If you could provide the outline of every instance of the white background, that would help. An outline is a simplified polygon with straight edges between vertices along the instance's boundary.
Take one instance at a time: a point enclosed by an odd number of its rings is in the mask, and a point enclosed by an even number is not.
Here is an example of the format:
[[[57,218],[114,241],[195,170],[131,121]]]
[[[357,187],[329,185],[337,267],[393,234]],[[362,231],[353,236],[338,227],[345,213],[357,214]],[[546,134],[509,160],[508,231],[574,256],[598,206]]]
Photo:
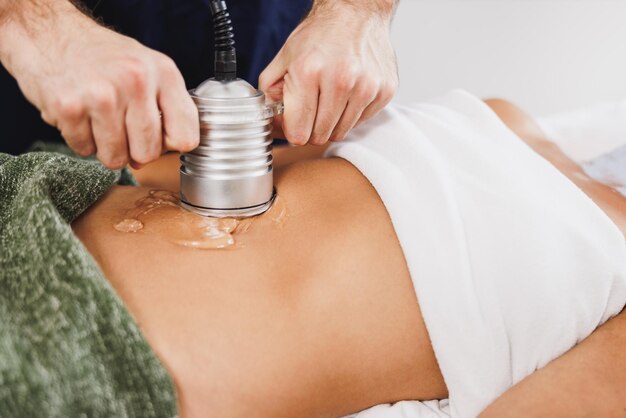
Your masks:
[[[433,97],[453,88],[464,88],[480,97],[503,97],[515,102],[536,116],[577,108],[592,104],[626,99],[626,0],[401,0],[392,29],[392,35],[399,61],[401,81],[397,101],[405,103]]]

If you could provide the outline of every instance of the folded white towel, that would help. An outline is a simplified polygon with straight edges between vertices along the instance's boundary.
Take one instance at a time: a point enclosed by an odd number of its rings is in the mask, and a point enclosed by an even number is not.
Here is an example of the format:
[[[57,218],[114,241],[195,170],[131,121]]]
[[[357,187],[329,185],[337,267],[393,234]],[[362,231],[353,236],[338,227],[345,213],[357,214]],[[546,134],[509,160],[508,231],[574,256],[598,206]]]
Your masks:
[[[528,147],[481,101],[464,92],[456,91],[437,101],[407,107],[390,106],[378,116],[354,130],[348,139],[329,148],[326,155],[344,158],[356,166],[372,183],[388,210],[405,256],[428,331],[449,392],[449,402],[405,402],[390,406],[380,406],[357,415],[361,418],[382,417],[474,417],[511,386],[566,351],[623,308],[626,303],[626,245],[623,235],[605,214],[581,191],[556,169]]]

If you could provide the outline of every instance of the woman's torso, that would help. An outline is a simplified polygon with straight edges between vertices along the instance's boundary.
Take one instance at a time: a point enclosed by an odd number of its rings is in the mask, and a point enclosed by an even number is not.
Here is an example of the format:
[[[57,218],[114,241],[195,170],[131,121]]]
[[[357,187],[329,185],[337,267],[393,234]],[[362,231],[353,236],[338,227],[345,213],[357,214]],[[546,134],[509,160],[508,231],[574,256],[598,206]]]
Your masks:
[[[166,206],[144,217],[145,229],[134,233],[119,232],[113,228],[140,199],[148,195],[150,188],[116,187],[74,224],[75,229],[133,315],[153,348],[172,374],[179,391],[179,399],[184,416],[263,416],[335,416],[361,410],[376,404],[407,399],[428,399],[446,397],[446,390],[431,348],[404,259],[384,206],[367,180],[348,162],[336,159],[303,162],[276,169],[277,204],[269,213],[255,220],[246,232],[234,235],[239,248],[219,250],[192,249],[171,243],[168,238],[177,233],[168,226],[182,209]]]
[[[242,248],[227,250],[200,250],[186,248],[170,243],[164,228],[151,228],[149,218],[144,231],[124,234],[113,229],[136,200],[149,194],[149,188],[115,188],[73,226],[139,323],[148,340],[175,378],[184,415],[193,416],[227,410],[229,415],[342,415],[379,403],[405,399],[444,398],[446,390],[429,341],[403,255],[387,213],[376,192],[355,167],[341,159],[304,161],[276,169],[276,183],[281,203],[271,212],[255,221],[247,232],[235,236]],[[625,231],[626,201],[610,189],[583,177],[579,168],[540,135],[528,117],[504,102],[491,102],[491,106],[525,141],[575,182]],[[150,172],[143,176],[146,184],[154,183],[171,190],[177,189],[176,161],[152,169],[161,179],[150,179]],[[175,217],[175,207],[154,212],[154,225]],[[300,151],[279,151],[279,162]],[[286,217],[279,216],[279,207],[286,207]]]

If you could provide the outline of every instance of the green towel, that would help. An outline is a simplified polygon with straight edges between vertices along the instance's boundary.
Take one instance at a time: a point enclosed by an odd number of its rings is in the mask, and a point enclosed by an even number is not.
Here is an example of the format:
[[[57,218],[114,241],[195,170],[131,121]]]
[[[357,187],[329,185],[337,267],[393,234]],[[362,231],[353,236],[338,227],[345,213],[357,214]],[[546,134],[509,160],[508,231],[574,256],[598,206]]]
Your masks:
[[[51,152],[32,152],[18,157],[0,153],[0,417],[177,417],[175,392],[171,379],[150,348],[135,323],[91,256],[71,230],[70,223],[117,182],[130,183],[131,177],[105,169],[100,163]]]

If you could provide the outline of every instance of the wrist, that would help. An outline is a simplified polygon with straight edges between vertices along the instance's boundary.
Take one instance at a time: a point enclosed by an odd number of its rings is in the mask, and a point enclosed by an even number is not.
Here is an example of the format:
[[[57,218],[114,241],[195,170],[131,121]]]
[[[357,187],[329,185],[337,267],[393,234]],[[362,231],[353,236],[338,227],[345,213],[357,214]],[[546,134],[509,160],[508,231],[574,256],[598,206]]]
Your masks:
[[[338,13],[349,13],[351,19],[370,20],[374,20],[388,24],[390,24],[394,14],[398,0],[315,0],[308,17],[321,16],[325,18],[331,18]]]

